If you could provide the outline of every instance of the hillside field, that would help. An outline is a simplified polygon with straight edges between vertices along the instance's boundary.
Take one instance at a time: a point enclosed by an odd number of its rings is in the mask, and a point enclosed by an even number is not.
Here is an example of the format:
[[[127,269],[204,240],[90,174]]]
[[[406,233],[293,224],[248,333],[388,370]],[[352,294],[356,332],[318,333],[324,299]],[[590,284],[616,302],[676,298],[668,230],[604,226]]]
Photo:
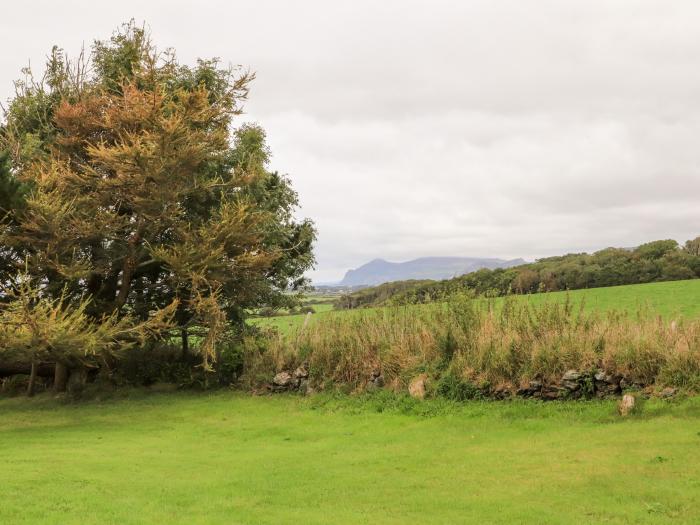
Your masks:
[[[668,318],[677,317],[693,318],[700,315],[700,279],[628,285],[563,292],[555,292],[516,296],[520,300],[529,301],[536,305],[546,301],[564,302],[567,297],[576,305],[583,301],[585,310],[604,312],[614,310],[623,310],[633,314],[641,309],[646,309]],[[302,325],[306,315],[293,315],[251,319],[252,323],[264,327],[273,327],[284,333]],[[359,310],[333,311],[329,305],[320,305],[325,307],[311,317],[310,322],[327,315],[350,315]],[[410,306],[416,308],[432,307],[429,305]]]
[[[0,449],[3,459],[0,482],[0,524],[139,524],[143,523],[194,524],[487,523],[502,524],[525,523],[700,523],[700,455],[700,398],[670,401],[648,400],[640,412],[624,420],[615,414],[615,401],[570,402],[469,402],[459,406],[436,400],[421,402],[385,395],[366,398],[296,397],[254,397],[222,392],[211,394],[131,394],[133,398],[65,404],[46,397],[0,400]]]

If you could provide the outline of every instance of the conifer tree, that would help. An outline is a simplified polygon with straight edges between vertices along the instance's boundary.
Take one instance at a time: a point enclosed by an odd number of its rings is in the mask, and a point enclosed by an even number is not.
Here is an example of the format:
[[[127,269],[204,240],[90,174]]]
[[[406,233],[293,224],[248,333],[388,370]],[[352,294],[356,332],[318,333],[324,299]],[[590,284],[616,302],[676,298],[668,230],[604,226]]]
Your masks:
[[[269,155],[264,132],[258,125],[234,125],[243,108],[254,75],[242,70],[221,68],[217,60],[201,60],[193,67],[180,64],[172,51],[161,53],[153,46],[147,33],[132,22],[124,26],[107,42],[95,42],[90,59],[67,60],[60,48],[53,48],[43,78],[38,82],[27,72],[6,112],[0,147],[10,153],[12,174],[6,180],[22,190],[21,203],[5,216],[0,237],[7,262],[1,279],[11,283],[14,273],[24,268],[40,287],[42,296],[76,306],[85,303],[85,314],[94,320],[128,316],[143,321],[176,303],[175,320],[183,336],[183,349],[188,350],[188,330],[193,326],[203,331],[199,352],[206,367],[214,357],[216,341],[230,325],[241,322],[246,310],[266,305],[280,306],[290,301],[288,291],[304,288],[303,272],[313,264],[312,244],[316,235],[311,221],[294,219],[297,197],[287,178],[269,170]],[[5,179],[1,179],[0,197],[4,196]]]

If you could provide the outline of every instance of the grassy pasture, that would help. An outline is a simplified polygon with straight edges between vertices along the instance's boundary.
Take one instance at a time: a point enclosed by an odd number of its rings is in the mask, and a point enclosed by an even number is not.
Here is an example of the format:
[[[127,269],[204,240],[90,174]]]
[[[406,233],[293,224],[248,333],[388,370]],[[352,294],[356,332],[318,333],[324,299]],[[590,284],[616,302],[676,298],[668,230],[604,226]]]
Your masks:
[[[549,300],[560,301],[565,300],[567,293],[572,301],[577,304],[584,300],[585,309],[589,311],[596,310],[600,311],[623,310],[634,312],[642,308],[647,308],[665,317],[682,317],[691,318],[700,316],[700,279],[650,283],[599,288],[566,292],[555,292],[529,295],[525,298],[535,304]]]
[[[284,315],[280,315],[268,317],[251,317],[248,322],[261,327],[274,327],[281,331],[287,331],[292,328],[302,325],[307,314]],[[315,311],[314,316],[331,312],[335,309],[331,303],[314,303],[313,300],[304,301],[304,306],[311,306]]]
[[[48,398],[0,400],[0,449],[3,460],[0,478],[0,524],[130,524],[153,523],[183,524],[478,523],[613,523],[700,523],[700,398],[672,401],[648,400],[640,412],[624,420],[615,414],[615,402],[470,402],[459,406],[436,401],[419,402],[387,395],[364,398],[251,397],[221,392],[213,394],[136,395],[130,399],[64,405]]]
[[[545,302],[563,302],[568,297],[576,306],[583,301],[585,310],[606,312],[613,310],[625,310],[633,313],[641,309],[648,309],[666,317],[679,317],[692,318],[700,316],[700,279],[690,280],[629,285],[564,292],[555,292],[518,296],[519,300],[528,301],[536,305]],[[251,322],[259,326],[276,328],[283,333],[290,332],[303,324],[306,315],[294,315],[251,319]],[[353,315],[353,311],[333,311],[330,304],[314,306],[318,313],[311,316],[310,323],[329,315]],[[412,308],[430,308],[434,305],[417,305]]]

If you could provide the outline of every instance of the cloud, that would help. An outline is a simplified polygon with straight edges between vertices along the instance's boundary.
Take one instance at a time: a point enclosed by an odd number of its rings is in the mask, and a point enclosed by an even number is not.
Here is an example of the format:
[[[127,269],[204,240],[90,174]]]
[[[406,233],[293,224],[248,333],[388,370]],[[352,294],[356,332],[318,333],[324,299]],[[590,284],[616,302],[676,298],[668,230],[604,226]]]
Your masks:
[[[90,2],[14,4],[0,26],[13,51],[0,57],[0,98],[11,94],[11,81],[30,57],[35,64],[55,42],[75,51],[81,42],[108,35],[112,28],[129,16],[148,21],[160,46],[174,46],[183,60],[192,61],[198,56],[219,56],[226,62],[248,65],[258,73],[245,119],[259,121],[267,130],[274,156],[272,166],[290,175],[302,201],[301,215],[313,218],[319,229],[317,280],[331,280],[374,257],[402,260],[427,255],[534,257],[613,246],[631,246],[654,238],[686,239],[700,234],[700,207],[693,204],[700,193],[700,67],[700,37],[696,28],[700,7],[696,2],[611,1],[489,1],[285,2],[126,2],[93,8]]]

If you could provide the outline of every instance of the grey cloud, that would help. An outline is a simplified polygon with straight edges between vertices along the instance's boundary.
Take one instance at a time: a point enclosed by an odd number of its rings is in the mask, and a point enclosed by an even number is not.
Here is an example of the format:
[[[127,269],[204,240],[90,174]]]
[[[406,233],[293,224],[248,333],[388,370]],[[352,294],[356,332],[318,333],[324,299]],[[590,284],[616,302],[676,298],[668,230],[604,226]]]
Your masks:
[[[226,62],[248,66],[258,74],[244,120],[258,120],[267,130],[273,154],[273,167],[289,174],[301,198],[300,216],[313,217],[319,229],[317,280],[331,280],[374,257],[402,260],[425,255],[461,255],[532,258],[565,252],[634,245],[655,238],[686,239],[700,234],[700,208],[694,203],[700,192],[700,35],[697,30],[700,4],[693,1],[521,1],[517,0],[338,2],[320,1],[188,1],[100,3],[77,1],[14,3],[0,23],[0,32],[11,52],[0,55],[0,99],[9,97],[13,79],[30,58],[35,65],[56,42],[75,52],[83,42],[108,35],[117,24],[131,17],[148,22],[160,47],[173,46],[185,62],[200,56],[219,56]]]

